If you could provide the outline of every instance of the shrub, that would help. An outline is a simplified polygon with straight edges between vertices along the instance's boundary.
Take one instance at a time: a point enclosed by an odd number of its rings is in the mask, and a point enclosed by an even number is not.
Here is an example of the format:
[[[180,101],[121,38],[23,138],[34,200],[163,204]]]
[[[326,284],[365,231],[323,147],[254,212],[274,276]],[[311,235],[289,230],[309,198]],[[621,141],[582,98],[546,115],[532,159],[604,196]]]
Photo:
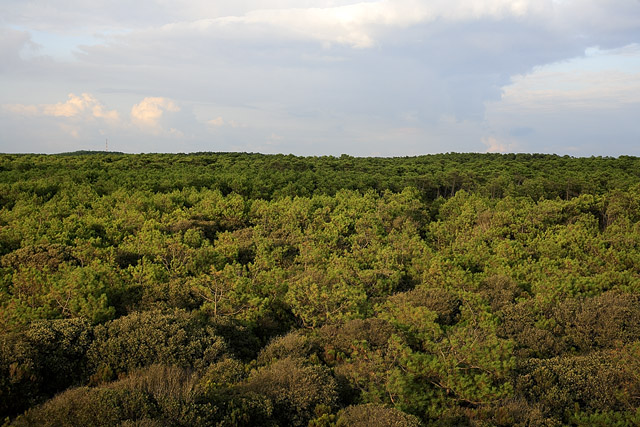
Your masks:
[[[633,400],[633,396],[628,395],[624,389],[629,381],[628,373],[618,359],[617,353],[596,352],[583,356],[567,356],[548,359],[531,359],[522,365],[520,376],[516,380],[516,393],[532,403],[541,405],[550,415],[566,422],[573,412],[593,413],[599,411],[622,410],[627,409]]]
[[[336,427],[368,427],[372,426],[381,427],[417,427],[421,425],[420,421],[417,417],[405,413],[394,408],[373,404],[365,404],[361,405],[350,406],[338,412],[338,418],[336,423]]]
[[[0,336],[0,416],[14,415],[34,404],[70,386],[82,383],[86,377],[86,353],[92,340],[91,327],[88,322],[79,319],[34,322],[24,331]]]
[[[337,385],[335,380],[330,374],[327,368],[319,366],[305,366],[298,359],[286,358],[253,372],[245,384],[243,390],[268,397],[274,403],[274,418],[283,425],[306,425],[310,419],[314,416],[316,407],[320,405],[333,407],[337,399]]]
[[[270,343],[259,353],[257,360],[258,364],[265,365],[277,360],[283,359],[287,357],[305,359],[319,351],[319,347],[317,341],[309,338],[303,333],[299,331],[295,331],[286,335],[272,339]]]
[[[158,409],[150,395],[140,391],[110,388],[93,388],[81,387],[66,391],[40,406],[31,409],[15,421],[15,426],[31,426],[36,425],[44,427],[75,426],[109,426],[119,425],[124,421],[136,422],[140,421],[149,425],[149,421],[157,416]]]
[[[353,344],[358,344],[366,343],[367,347],[373,349],[384,348],[395,329],[387,321],[374,318],[364,320],[358,319],[352,320],[340,325],[330,325],[322,327],[318,332],[318,334],[321,344],[324,348],[324,356],[328,363],[335,361],[336,357],[341,358],[347,357],[357,348]]]
[[[177,310],[171,312],[156,311],[133,313],[95,328],[95,339],[88,352],[90,366],[94,372],[94,381],[111,379],[115,375],[129,372],[137,368],[154,364],[172,365],[199,370],[206,368],[209,364],[217,360],[225,353],[226,349],[223,339],[216,335],[213,327],[199,320],[192,315],[183,311]]]

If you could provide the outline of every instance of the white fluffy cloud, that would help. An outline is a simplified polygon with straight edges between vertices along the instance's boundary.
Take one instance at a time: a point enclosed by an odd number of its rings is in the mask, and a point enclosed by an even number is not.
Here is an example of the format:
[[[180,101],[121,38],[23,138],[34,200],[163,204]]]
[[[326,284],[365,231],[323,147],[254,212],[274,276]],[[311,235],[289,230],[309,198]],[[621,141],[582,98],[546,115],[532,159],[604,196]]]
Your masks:
[[[6,104],[2,106],[3,110],[16,114],[34,116],[46,116],[72,118],[79,118],[86,120],[101,119],[110,122],[117,122],[119,119],[119,113],[115,110],[109,110],[98,100],[92,94],[84,93],[80,96],[70,93],[66,102],[61,102],[54,104],[26,105],[22,104]]]
[[[84,92],[80,97],[73,94],[69,94],[69,98],[66,102],[43,106],[43,114],[58,117],[58,116],[67,117],[75,117],[87,114],[95,118],[110,120],[119,120],[118,112],[114,110],[109,111],[93,96]]]
[[[79,144],[84,144],[80,141],[93,137],[104,142],[103,136],[112,129],[121,128],[125,125],[121,119],[117,110],[109,109],[93,95],[84,93],[79,96],[71,93],[66,101],[53,104],[6,104],[0,105],[0,121],[6,134],[0,139],[0,147],[8,151],[22,151],[26,150],[39,151],[56,151],[50,144],[58,144],[59,150]]]
[[[161,124],[161,120],[165,112],[177,112],[181,110],[172,100],[161,97],[146,97],[139,103],[133,106],[131,110],[131,114],[132,122],[143,129],[156,133],[161,133],[163,129]]]
[[[130,141],[141,141],[148,137],[179,141],[185,138],[184,134],[167,115],[178,113],[182,110],[174,101],[161,97],[146,97],[131,107],[129,115],[121,113],[114,109],[109,109],[92,94],[84,93],[79,96],[72,93],[65,102],[32,105],[28,104],[0,104],[0,121],[9,120],[7,128],[13,123],[28,126],[31,130],[22,129],[23,133],[37,135],[31,138],[39,138],[60,141],[61,146],[68,146],[69,137],[84,144],[97,142],[99,146],[92,145],[91,149],[102,149],[105,139],[110,136],[121,143],[121,149],[128,151],[136,151],[134,146],[130,146]],[[13,129],[6,134],[20,135],[21,129]],[[12,145],[10,152],[24,147]],[[157,144],[152,144],[151,147],[162,147]],[[0,140],[0,144],[5,144],[5,140]],[[8,144],[3,150],[9,149]],[[39,126],[32,126],[35,122]],[[86,148],[83,144],[82,149]]]

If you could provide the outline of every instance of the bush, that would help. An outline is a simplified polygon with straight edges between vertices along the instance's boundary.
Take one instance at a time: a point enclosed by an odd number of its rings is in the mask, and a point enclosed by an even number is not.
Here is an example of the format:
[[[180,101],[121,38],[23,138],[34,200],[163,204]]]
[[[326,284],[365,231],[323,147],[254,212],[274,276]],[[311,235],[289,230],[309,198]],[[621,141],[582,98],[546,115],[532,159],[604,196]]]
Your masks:
[[[38,244],[40,245],[26,246],[18,249],[2,257],[0,263],[2,265],[16,269],[27,267],[32,267],[41,270],[45,269],[51,271],[56,271],[61,264],[75,261],[72,256],[70,248],[59,244]]]
[[[153,365],[136,371],[123,379],[108,385],[109,388],[129,390],[133,392],[141,392],[151,397],[157,405],[162,420],[172,425],[180,424],[182,419],[186,417],[188,412],[198,412],[193,409],[199,409],[195,403],[199,396],[198,377],[192,370],[175,366],[157,365]]]
[[[368,427],[372,426],[381,427],[417,427],[421,425],[420,421],[417,417],[405,413],[397,409],[375,404],[364,404],[360,405],[350,406],[344,409],[339,412],[336,427]]]
[[[569,356],[546,359],[529,359],[521,368],[521,374],[516,380],[516,393],[534,404],[540,404],[548,414],[565,422],[574,412],[592,413],[600,411],[622,411],[634,404],[634,398],[626,393],[624,387],[629,388],[629,374],[618,358],[618,353],[596,352],[583,356]]]
[[[295,331],[286,335],[272,339],[270,343],[259,353],[257,360],[258,364],[265,365],[277,360],[283,359],[287,357],[306,359],[319,351],[319,347],[317,341],[309,338],[302,331]]]
[[[31,409],[15,421],[15,426],[32,426],[36,425],[44,427],[75,426],[112,426],[119,425],[124,421],[135,422],[139,421],[144,425],[149,425],[150,419],[156,418],[158,414],[158,409],[150,395],[143,392],[125,389],[80,387],[66,391],[40,406]]]
[[[372,318],[364,320],[356,319],[341,325],[326,326],[317,331],[323,350],[322,357],[325,362],[334,367],[334,374],[339,384],[339,389],[342,403],[360,403],[361,400],[379,402],[384,400],[387,395],[386,385],[393,360],[389,355],[389,342],[394,329],[386,320]]]
[[[327,362],[331,363],[337,359],[343,359],[348,356],[365,342],[367,348],[373,349],[377,349],[386,347],[388,341],[394,331],[394,329],[387,321],[373,318],[363,320],[359,319],[352,320],[340,325],[330,325],[322,327],[318,332],[319,339],[324,349],[324,357]]]
[[[174,366],[160,365],[152,365],[134,372],[128,376],[110,385],[111,387],[142,391],[152,396],[156,401],[169,400],[189,401],[193,399],[196,393],[198,378],[191,370]]]
[[[504,427],[559,427],[564,424],[557,418],[552,417],[540,403],[536,403],[528,402],[524,397],[516,397],[499,400],[488,405],[482,406],[470,413],[470,417],[479,425],[488,425]],[[482,424],[483,420],[486,424]]]
[[[567,325],[566,332],[569,344],[582,350],[615,348],[622,344],[626,344],[638,339],[640,335],[640,295],[624,293],[617,291],[609,291],[598,296],[581,301],[574,310],[559,309],[557,315],[564,314],[564,320]]]
[[[314,416],[316,407],[321,406],[333,407],[337,400],[337,385],[335,380],[330,374],[327,368],[319,366],[305,366],[297,359],[287,358],[278,361],[253,373],[245,384],[243,390],[268,397],[274,403],[274,417],[282,425],[306,425],[310,419]]]
[[[505,309],[501,329],[502,335],[514,339],[518,345],[518,353],[520,357],[554,357],[569,351],[576,351],[584,353],[594,350],[613,349],[637,340],[640,335],[640,295],[627,293],[616,290],[612,290],[593,297],[581,299],[576,298],[542,303],[534,299],[526,300]]]
[[[0,416],[14,415],[68,387],[82,383],[86,378],[86,354],[92,339],[91,327],[88,322],[79,319],[51,320],[32,323],[25,331],[0,336]]]
[[[246,378],[246,370],[243,364],[235,359],[227,358],[224,359],[209,366],[209,367],[199,381],[199,388],[206,396],[213,396],[225,393],[232,387],[242,381]]]
[[[203,370],[211,363],[219,359],[227,351],[223,339],[216,335],[213,327],[199,320],[192,315],[183,311],[176,310],[172,312],[155,311],[134,313],[99,326],[95,330],[95,339],[88,352],[89,363],[94,373],[94,381],[109,380],[115,376],[130,372],[137,368],[154,364],[172,365],[199,370]]]

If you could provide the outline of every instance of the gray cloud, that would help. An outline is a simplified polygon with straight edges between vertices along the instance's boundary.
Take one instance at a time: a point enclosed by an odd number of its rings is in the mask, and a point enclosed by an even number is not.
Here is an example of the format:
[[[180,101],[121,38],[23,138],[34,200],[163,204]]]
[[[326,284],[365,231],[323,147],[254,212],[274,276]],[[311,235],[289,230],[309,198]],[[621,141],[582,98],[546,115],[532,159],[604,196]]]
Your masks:
[[[538,114],[529,121],[523,111],[542,100],[534,97],[514,105],[514,97],[531,95],[525,84],[513,85],[515,75],[535,79],[538,66],[583,56],[587,47],[616,48],[640,41],[640,8],[635,0],[508,1],[504,0],[430,2],[413,0],[353,2],[349,1],[308,1],[168,2],[146,0],[141,2],[101,1],[90,7],[76,1],[56,2],[55,11],[45,0],[28,2],[6,1],[0,8],[2,32],[0,47],[2,87],[8,97],[0,116],[6,130],[0,137],[0,151],[12,151],[8,138],[42,138],[37,131],[21,137],[18,127],[24,125],[25,113],[5,106],[64,103],[68,93],[87,93],[119,114],[122,123],[104,126],[95,120],[76,123],[75,142],[100,140],[105,132],[124,142],[128,151],[189,151],[225,149],[313,154],[416,154],[430,152],[499,149],[539,151],[533,139],[557,134],[570,140],[582,138],[582,110],[566,109],[564,124],[572,126],[568,131],[553,117]],[[75,60],[40,57],[30,35],[33,30],[91,35],[95,43],[73,46]],[[164,131],[154,133],[130,118],[134,106],[152,98],[170,100],[175,108],[165,108],[157,123]],[[60,118],[30,116],[63,143],[69,136],[69,124]],[[593,95],[591,111],[600,111],[606,102],[617,104],[621,100],[602,91]],[[552,106],[576,100],[559,90]],[[627,84],[617,86],[622,93],[638,80],[627,72]],[[547,145],[547,150],[561,150],[563,145]],[[610,72],[602,79],[616,79]],[[210,124],[220,117],[219,126]]]

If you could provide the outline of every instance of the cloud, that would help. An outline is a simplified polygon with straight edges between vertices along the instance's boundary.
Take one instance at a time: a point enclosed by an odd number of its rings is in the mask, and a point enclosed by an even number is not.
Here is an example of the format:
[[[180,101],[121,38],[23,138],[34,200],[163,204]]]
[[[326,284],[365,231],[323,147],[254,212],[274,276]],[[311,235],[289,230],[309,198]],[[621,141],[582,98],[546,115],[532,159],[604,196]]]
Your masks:
[[[540,10],[539,2],[531,0],[500,0],[480,1],[456,0],[428,2],[413,0],[384,0],[380,1],[355,3],[333,7],[306,7],[255,9],[241,15],[220,17],[168,24],[162,27],[163,31],[183,33],[188,32],[196,32],[203,35],[208,33],[224,31],[227,35],[231,33],[243,38],[261,36],[269,33],[295,39],[317,40],[328,46],[332,43],[347,45],[356,48],[369,48],[375,45],[377,32],[387,29],[395,29],[442,20],[454,22],[487,18],[498,19],[513,16],[518,17]]]
[[[223,118],[222,117],[218,117],[207,121],[207,124],[213,127],[220,127],[225,125],[225,122]]]
[[[3,127],[7,130],[7,135],[15,134],[22,135],[25,140],[46,141],[48,145],[53,140],[58,140],[62,147],[68,145],[69,137],[77,141],[99,137],[103,142],[102,136],[109,131],[127,126],[120,118],[118,111],[107,109],[105,105],[94,96],[88,93],[84,93],[79,96],[71,93],[66,101],[53,104],[5,104],[0,106],[0,119],[9,120]],[[22,149],[31,146],[32,141],[25,141],[25,144],[19,144],[16,148]]]
[[[220,128],[224,127],[237,128],[246,128],[247,124],[239,122],[235,120],[226,120],[219,116],[215,118],[207,121],[206,120],[206,125],[211,128]]]
[[[175,22],[187,22],[205,18],[256,23],[266,22],[275,24],[288,23],[292,17],[305,18],[307,23],[334,21],[347,25],[356,25],[382,22],[388,24],[416,20],[412,15],[419,17],[435,17],[444,16],[448,18],[473,17],[486,14],[499,15],[506,13],[523,13],[537,3],[529,0],[481,0],[477,1],[459,0],[439,0],[428,2],[416,0],[375,1],[339,0],[249,0],[238,2],[212,2],[204,0],[179,0],[168,2],[161,0],[141,0],[133,4],[124,0],[94,0],[89,7],[80,7],[75,0],[59,0],[53,5],[45,0],[33,0],[26,4],[20,0],[4,0],[0,6],[0,14],[6,21],[19,25],[30,25],[42,30],[67,30],[78,28],[78,22],[82,22],[84,27],[150,27]]]
[[[482,138],[482,143],[487,147],[486,152],[489,153],[503,153],[514,152],[518,147],[518,142],[513,141],[500,140],[493,136],[492,136]]]
[[[146,97],[131,107],[129,116],[123,119],[117,110],[109,109],[94,96],[84,92],[81,96],[70,94],[65,102],[32,105],[26,104],[8,104],[0,105],[0,120],[7,140],[0,139],[0,151],[13,151],[33,146],[31,143],[18,146],[1,147],[9,141],[22,138],[37,141],[47,141],[47,151],[57,151],[50,146],[53,140],[65,151],[72,151],[78,149],[103,149],[105,138],[109,137],[109,146],[125,151],[138,151],[143,146],[149,151],[163,150],[167,152],[182,146],[174,144],[193,137],[180,129],[184,125],[193,129],[199,125],[194,118],[188,115],[176,118],[171,116],[182,110],[172,99],[158,97]],[[164,145],[168,141],[174,141],[173,145]],[[41,151],[41,149],[28,148],[33,151]],[[133,143],[138,144],[138,150]]]
[[[6,104],[2,106],[2,110],[11,113],[22,116],[33,116],[42,115],[41,108],[35,105],[13,104]]]
[[[518,147],[525,151],[567,153],[581,155],[604,154],[636,154],[640,152],[637,143],[640,133],[637,126],[637,119],[640,115],[640,45],[631,45],[618,49],[610,50],[588,49],[583,56],[539,67],[528,73],[514,76],[509,84],[504,87],[500,99],[486,103],[485,122],[491,136],[482,140],[491,149],[501,150],[503,141],[518,141]]]
[[[631,45],[622,49],[607,51],[596,49],[587,49],[588,55],[535,68],[532,72],[513,76],[510,83],[504,87],[499,101],[487,103],[491,113],[552,113],[569,110],[582,111],[597,109],[622,109],[634,105],[640,105],[640,45]]]
[[[539,71],[527,76],[518,76],[514,78],[512,83],[504,88],[500,102],[493,107],[497,110],[510,111],[551,112],[563,109],[583,110],[608,108],[619,109],[628,105],[640,103],[640,73],[631,73],[620,71],[613,70],[593,72],[583,71],[571,73],[544,71]]]
[[[68,95],[69,100],[64,103],[59,103],[52,105],[46,105],[42,106],[42,113],[45,115],[57,117],[76,117],[88,113],[93,117],[111,120],[118,120],[118,114],[115,110],[110,111],[106,111],[103,105],[92,95],[84,93],[80,96],[77,96],[72,93]]]
[[[48,117],[77,122],[93,122],[97,120],[113,125],[118,125],[122,128],[135,125],[141,129],[155,133],[163,131],[163,118],[166,112],[175,113],[180,111],[180,107],[172,100],[161,97],[145,97],[142,101],[132,106],[130,114],[131,120],[130,124],[121,120],[118,110],[110,110],[92,94],[84,93],[80,96],[70,93],[67,101],[51,104],[30,105],[26,104],[2,104],[2,111],[16,115],[36,117]],[[170,134],[178,134],[177,129],[168,129]]]
[[[26,105],[22,104],[9,104],[3,105],[3,110],[16,114],[28,116],[46,116],[72,118],[81,118],[86,120],[99,119],[111,122],[116,122],[120,119],[117,110],[107,110],[104,105],[91,94],[85,93],[79,96],[72,93],[68,95],[68,101],[54,104]]]
[[[593,69],[580,62],[569,72],[566,63],[594,54],[584,49],[598,45],[603,52],[640,40],[640,9],[636,0],[250,0],[235,2],[141,0],[133,3],[122,0],[98,0],[86,5],[70,0],[56,2],[7,0],[0,3],[0,24],[13,28],[0,34],[0,91],[7,104],[0,111],[5,136],[7,122],[16,128],[12,134],[22,139],[18,117],[33,119],[28,126],[49,130],[61,123],[72,124],[81,139],[97,129],[108,129],[114,140],[127,141],[129,151],[190,149],[264,149],[266,135],[282,135],[278,150],[303,154],[417,154],[426,152],[502,150],[506,149],[557,150],[563,137],[567,145],[582,147],[575,139],[596,141],[595,135],[627,131],[632,135],[638,89],[636,73],[605,56],[611,67]],[[60,87],[67,92],[96,94],[111,106],[78,95],[57,104],[40,104],[48,98],[58,100]],[[55,50],[61,38],[68,56],[41,57]],[[548,145],[534,146],[534,140],[549,141]],[[32,41],[44,45],[39,51]]]
[[[18,67],[22,60],[22,56],[25,52],[32,53],[37,52],[39,46],[33,42],[28,31],[17,30],[0,26],[0,72],[4,72],[12,69]]]
[[[131,110],[131,117],[134,124],[147,131],[158,134],[164,132],[161,121],[165,112],[179,112],[180,108],[171,100],[163,97],[146,97],[139,103],[133,106]],[[181,135],[176,129],[169,129],[169,133],[175,135]]]
[[[181,21],[141,28],[106,39],[104,45],[84,46],[78,58],[83,67],[91,68],[99,78],[125,90],[158,93],[176,100],[187,99],[231,105],[252,105],[274,103],[296,113],[305,110],[331,111],[346,116],[353,113],[398,114],[393,108],[414,111],[428,120],[436,120],[442,114],[453,114],[463,120],[471,117],[481,121],[485,101],[500,98],[500,88],[509,81],[509,75],[527,72],[535,65],[580,53],[584,46],[576,46],[574,34],[561,34],[546,21],[554,22],[556,13],[550,0],[535,1],[491,0],[479,1],[445,0],[435,1],[399,0],[395,1],[345,2],[300,1],[300,7],[291,7],[295,2],[248,2],[239,14]],[[310,58],[327,58],[327,48],[339,61],[311,61]],[[153,77],[149,77],[148,69],[154,69]]]

